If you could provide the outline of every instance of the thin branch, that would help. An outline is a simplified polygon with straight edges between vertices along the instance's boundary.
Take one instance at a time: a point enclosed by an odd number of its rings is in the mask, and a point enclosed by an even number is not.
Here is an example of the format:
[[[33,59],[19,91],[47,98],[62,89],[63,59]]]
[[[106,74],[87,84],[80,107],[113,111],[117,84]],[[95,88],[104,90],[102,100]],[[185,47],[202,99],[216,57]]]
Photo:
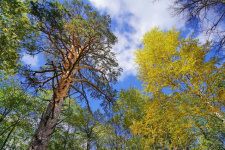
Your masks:
[[[44,70],[42,71],[31,71],[29,72],[40,73],[53,72],[56,70]]]
[[[109,98],[107,99],[111,102],[113,102],[111,98],[102,91],[94,84],[87,80],[83,79],[71,79],[71,81],[76,82],[86,82],[91,85],[97,90],[101,93],[107,98]]]
[[[82,91],[81,91],[75,87],[76,86],[71,85],[72,88],[82,95],[86,102],[89,112],[93,115],[93,114],[90,107],[89,102],[85,93],[83,89],[83,84],[82,87]]]
[[[20,119],[18,119],[14,124],[12,129],[10,131],[8,135],[7,136],[7,137],[4,142],[1,149],[4,149],[6,143],[13,131],[18,123],[19,123]]]
[[[52,65],[54,69],[54,71],[56,75],[57,83],[59,88],[59,83],[58,74],[55,66],[52,60]],[[53,78],[53,80],[54,80],[54,79]]]
[[[64,62],[66,63],[65,56],[64,57],[64,52],[60,49],[56,43],[56,42],[53,41],[50,34],[48,34],[49,40],[50,40],[53,45],[54,43],[54,45],[56,48],[61,54]]]
[[[32,78],[28,76],[25,77],[27,77],[33,81],[34,83],[38,83],[41,84],[42,82],[43,85],[49,81],[55,78],[56,76],[54,74],[54,76],[50,78],[45,81],[41,82],[40,81],[36,81]],[[63,74],[61,73],[59,74],[57,75],[59,75]]]
[[[101,69],[105,67],[101,67],[100,69],[96,69],[90,66],[85,65],[83,66],[79,66],[75,68],[80,69],[87,68],[101,73],[104,74],[101,70]]]

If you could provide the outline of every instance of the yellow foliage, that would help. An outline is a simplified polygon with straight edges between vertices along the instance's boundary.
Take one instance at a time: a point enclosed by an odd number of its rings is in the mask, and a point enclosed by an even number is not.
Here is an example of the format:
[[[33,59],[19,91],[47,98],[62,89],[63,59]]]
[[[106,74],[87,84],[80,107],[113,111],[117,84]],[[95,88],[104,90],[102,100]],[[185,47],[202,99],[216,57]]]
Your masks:
[[[225,91],[224,86],[219,86],[225,78],[224,73],[224,65],[218,65],[221,60],[216,57],[212,57],[209,61],[205,57],[211,52],[210,47],[210,42],[200,46],[199,41],[193,38],[181,39],[180,32],[173,28],[173,29],[167,32],[162,31],[158,28],[154,28],[149,32],[145,34],[142,41],[143,45],[143,49],[138,49],[135,53],[138,73],[138,77],[143,83],[146,93],[151,93],[152,100],[145,105],[145,116],[139,121],[134,121],[133,125],[130,127],[134,134],[146,137],[148,145],[153,145],[157,143],[172,148],[183,147],[188,146],[188,144],[191,140],[195,140],[196,135],[200,134],[199,124],[195,122],[196,118],[203,118],[207,119],[209,115],[214,116],[221,120],[218,113],[222,114],[221,107],[224,106]],[[169,96],[161,93],[165,89],[170,89],[171,93]],[[198,132],[192,132],[193,128],[198,128]]]
[[[210,51],[210,42],[200,46],[198,40],[192,38],[182,39],[180,37],[180,32],[173,29],[167,32],[161,31],[156,27],[149,32],[144,35],[143,41],[143,49],[138,49],[135,53],[136,58],[135,61],[138,66],[137,68],[138,72],[138,77],[143,83],[145,88],[145,92],[155,94],[160,91],[164,88],[170,88],[174,92],[183,92],[196,95],[200,97],[202,101],[211,103],[220,101],[214,96],[215,94],[220,98],[224,99],[224,87],[218,87],[218,84],[225,80],[224,71],[224,64],[219,67],[218,66],[220,59],[214,57],[207,61],[206,60],[206,56]]]

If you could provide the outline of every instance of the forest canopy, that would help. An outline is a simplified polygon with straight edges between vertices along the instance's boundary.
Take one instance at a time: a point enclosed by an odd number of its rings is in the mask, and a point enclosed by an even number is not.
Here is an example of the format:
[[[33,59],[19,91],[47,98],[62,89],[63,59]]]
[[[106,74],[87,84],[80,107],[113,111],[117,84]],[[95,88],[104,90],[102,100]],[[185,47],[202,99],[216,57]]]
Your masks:
[[[134,62],[136,63],[137,79],[142,84],[140,89],[134,86],[130,79],[125,89],[116,88],[115,84],[124,82],[120,77],[122,70],[113,47],[118,40],[112,26],[115,25],[108,14],[99,12],[88,3],[77,0],[68,1],[8,0],[0,0],[0,130],[0,149],[58,150],[109,149],[144,149],[225,149],[225,116],[224,112],[225,86],[225,66],[223,55],[215,54],[215,47],[218,41],[207,41],[203,43],[193,35],[185,37],[176,27],[166,31],[158,27],[153,28],[144,34],[141,45],[134,53]],[[202,15],[194,14],[197,10],[202,11],[199,7],[206,1],[190,1],[178,0],[173,3],[180,7],[173,8],[178,14],[187,9],[191,18],[201,19]],[[22,63],[21,59],[25,53],[33,56],[42,55],[43,63],[38,67],[33,67]],[[207,1],[206,9],[212,9],[223,8],[224,2],[213,1],[213,5]],[[223,36],[220,41],[219,51],[223,49]],[[93,109],[95,103],[100,103],[97,109]],[[223,15],[221,18],[221,25],[223,22]]]

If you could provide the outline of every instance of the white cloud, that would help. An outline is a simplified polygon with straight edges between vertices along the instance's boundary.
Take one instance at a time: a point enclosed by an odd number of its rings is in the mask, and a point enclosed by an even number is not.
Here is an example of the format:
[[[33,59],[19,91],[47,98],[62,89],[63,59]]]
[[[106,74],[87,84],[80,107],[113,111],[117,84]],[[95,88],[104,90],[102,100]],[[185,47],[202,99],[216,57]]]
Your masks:
[[[100,12],[104,13],[105,12],[111,16],[113,22],[116,22],[117,26],[112,28],[115,30],[113,31],[118,38],[118,43],[114,46],[113,50],[117,53],[117,58],[121,67],[123,68],[123,77],[129,75],[136,75],[136,72],[133,59],[134,57],[133,53],[138,47],[141,43],[141,39],[146,32],[149,31],[156,26],[160,26],[161,29],[165,30],[169,30],[174,26],[179,29],[184,27],[184,21],[179,20],[179,22],[177,18],[172,18],[169,10],[169,6],[173,4],[173,1],[169,0],[162,0],[154,2],[150,0],[93,0],[89,0],[92,5],[97,8]]]
[[[33,67],[37,67],[38,65],[38,57],[36,54],[35,56],[29,55],[25,54],[27,55],[25,55],[22,57],[22,61],[26,64],[31,65]]]

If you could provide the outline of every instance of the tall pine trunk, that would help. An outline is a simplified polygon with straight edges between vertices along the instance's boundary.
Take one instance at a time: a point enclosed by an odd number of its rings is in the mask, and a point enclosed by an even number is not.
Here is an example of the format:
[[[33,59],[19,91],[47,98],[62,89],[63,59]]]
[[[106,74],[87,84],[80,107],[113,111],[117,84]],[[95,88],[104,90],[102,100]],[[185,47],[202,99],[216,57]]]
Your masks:
[[[117,40],[116,36],[112,33],[110,28],[111,24],[111,18],[107,15],[101,15],[97,12],[93,11],[91,7],[78,0],[72,0],[71,3],[66,3],[61,5],[59,1],[38,3],[31,2],[32,15],[34,15],[37,21],[37,29],[42,32],[48,42],[44,42],[42,47],[46,53],[46,56],[50,56],[51,59],[47,60],[48,68],[37,71],[33,71],[27,76],[26,71],[25,74],[31,83],[45,84],[51,80],[55,81],[57,77],[62,77],[57,81],[58,85],[54,90],[54,94],[52,99],[47,107],[47,109],[40,122],[37,130],[29,146],[28,150],[46,150],[55,128],[66,96],[69,90],[71,82],[77,82],[78,89],[73,89],[86,99],[85,92],[93,87],[96,90],[88,91],[94,97],[103,99],[112,102],[111,98],[115,93],[110,84],[116,82],[121,70],[118,66],[115,56],[115,54],[110,50]],[[48,77],[43,82],[43,78],[39,78],[39,74],[44,73],[49,73],[56,74],[52,77]],[[90,85],[86,87],[82,86],[82,82]],[[52,64],[53,68],[48,66]],[[78,72],[75,79],[75,73]],[[102,93],[102,97],[98,96]],[[54,63],[49,61],[54,60]]]
[[[66,97],[69,89],[70,83],[71,82],[67,79],[61,78],[59,82],[60,83],[58,87],[55,89],[52,100],[50,102],[47,107],[47,109],[44,115],[43,115],[35,134],[32,139],[30,144],[28,150],[46,150],[50,141],[52,135],[55,129],[60,113],[61,112],[65,97]]]

